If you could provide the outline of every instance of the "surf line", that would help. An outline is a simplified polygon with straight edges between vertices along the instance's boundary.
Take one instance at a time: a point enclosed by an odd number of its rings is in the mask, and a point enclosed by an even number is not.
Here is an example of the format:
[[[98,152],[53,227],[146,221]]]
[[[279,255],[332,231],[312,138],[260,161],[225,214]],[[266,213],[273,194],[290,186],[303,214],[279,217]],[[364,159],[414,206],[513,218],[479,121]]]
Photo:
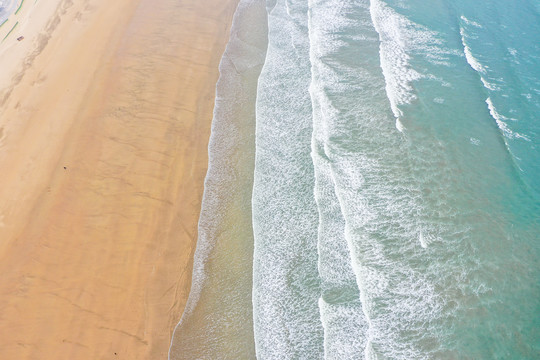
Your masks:
[[[23,5],[24,1],[25,0],[22,0],[18,8],[15,12],[15,15],[19,14],[18,13],[21,9]]]
[[[16,22],[16,23],[6,35],[2,40],[2,42],[10,35],[17,26],[19,23],[20,22]]]

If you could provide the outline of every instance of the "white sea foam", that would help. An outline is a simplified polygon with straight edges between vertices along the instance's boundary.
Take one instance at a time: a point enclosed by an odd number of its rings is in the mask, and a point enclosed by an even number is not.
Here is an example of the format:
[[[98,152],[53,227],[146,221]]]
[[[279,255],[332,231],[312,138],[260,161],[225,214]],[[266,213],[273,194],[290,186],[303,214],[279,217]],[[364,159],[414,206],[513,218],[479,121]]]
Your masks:
[[[406,130],[399,117],[396,118],[396,123],[395,125],[398,131],[403,132]]]
[[[427,248],[428,244],[425,238],[424,237],[423,232],[420,232],[419,235],[419,241],[422,248]]]
[[[410,62],[412,53],[418,53],[433,64],[450,66],[446,60],[449,52],[444,49],[437,33],[413,22],[393,9],[381,0],[370,0],[370,11],[373,24],[379,35],[380,43],[380,62],[386,82],[386,89],[393,113],[396,118],[396,127],[400,132],[406,129],[398,119],[403,115],[400,106],[414,101],[417,97],[412,83],[426,76],[413,68]]]
[[[480,78],[485,88],[492,91],[496,91],[500,90],[500,88],[494,84],[491,83],[485,80],[484,77],[481,76]]]
[[[330,165],[340,158],[341,148],[330,138],[338,139],[349,135],[341,132],[343,123],[349,114],[360,113],[364,110],[346,106],[346,111],[341,107],[336,107],[343,99],[347,99],[351,91],[351,85],[364,78],[366,69],[354,67],[355,62],[341,61],[340,50],[346,50],[353,44],[376,44],[377,38],[368,17],[358,16],[358,11],[363,9],[367,15],[366,8],[354,1],[310,1],[310,56],[312,67],[312,81],[310,89],[314,110],[313,156],[318,185],[316,191],[321,219],[319,231],[319,268],[323,289],[327,289],[326,295],[320,302],[321,320],[324,326],[325,359],[355,359],[366,349],[368,321],[360,298],[350,298],[351,294],[359,294],[357,257],[352,252],[352,243],[343,230],[345,223],[335,191],[335,181]],[[351,186],[361,186],[364,180],[360,175],[351,180]],[[338,293],[340,297],[349,293],[346,298],[336,302],[335,297]],[[358,28],[366,28],[371,30],[366,32],[358,31]]]
[[[490,114],[495,121],[496,121],[497,125],[501,131],[504,136],[509,139],[521,139],[527,141],[531,141],[529,137],[523,135],[511,130],[505,121],[511,120],[515,120],[500,114],[495,107],[490,97],[487,97],[486,101]]]
[[[499,91],[502,89],[495,82],[503,83],[503,79],[495,79],[487,80],[490,78],[489,67],[483,64],[474,56],[470,47],[467,41],[467,36],[465,28],[460,27],[461,40],[463,47],[463,52],[465,56],[467,62],[473,70],[477,72],[484,87],[489,91]]]
[[[472,137],[470,139],[470,143],[476,146],[479,146],[481,142],[480,141],[479,139]]]
[[[485,68],[473,55],[466,41],[466,35],[464,27],[460,27],[460,32],[462,44],[464,48],[464,53],[467,61],[470,66],[476,71],[482,74],[486,74],[486,70]]]
[[[407,51],[410,47],[411,38],[406,30],[414,25],[407,19],[397,13],[380,0],[372,0],[370,10],[374,26],[380,37],[380,57],[381,65],[387,84],[387,92],[395,117],[399,118],[402,114],[397,106],[408,103],[416,99],[411,81],[420,79],[422,75],[410,67],[409,63],[410,57]]]
[[[315,195],[319,212],[319,228],[318,235],[319,273],[321,280],[322,297],[319,301],[319,306],[324,332],[324,347],[325,359],[330,360],[356,359],[365,349],[367,338],[368,325],[363,310],[356,279],[353,264],[355,256],[351,253],[350,244],[345,235],[345,223],[334,188],[334,183],[330,163],[326,157],[319,155],[324,141],[324,127],[329,125],[321,112],[314,111],[314,133],[312,143],[313,148],[312,155],[314,163],[316,180]],[[314,104],[317,104],[317,98],[313,97]]]
[[[257,357],[267,359],[314,358],[319,359],[324,357],[324,330],[321,322],[318,302],[321,295],[320,281],[317,269],[317,231],[318,219],[317,206],[313,197],[314,171],[310,153],[313,128],[311,113],[312,109],[308,89],[311,80],[307,20],[307,2],[299,0],[277,1],[270,9],[268,19],[269,31],[268,35],[269,45],[266,59],[258,84],[257,107],[256,155],[252,204],[253,208],[253,226],[255,241],[253,271],[253,305],[254,329]]]
[[[433,271],[421,271],[418,267],[441,241],[444,231],[438,226],[420,219],[426,210],[420,198],[417,180],[410,176],[407,167],[410,158],[401,141],[402,137],[393,128],[383,107],[373,104],[387,104],[391,93],[396,112],[399,106],[414,100],[413,81],[395,73],[381,75],[376,65],[371,69],[369,59],[345,58],[340,51],[353,48],[359,52],[392,51],[383,47],[396,39],[385,40],[384,46],[374,41],[359,41],[370,38],[373,28],[338,18],[344,15],[357,19],[373,16],[366,7],[363,11],[352,12],[347,4],[359,2],[313,0],[320,8],[311,8],[311,14],[319,19],[310,27],[312,74],[311,94],[314,107],[314,122],[322,122],[314,134],[319,144],[312,152],[316,171],[323,161],[329,162],[334,191],[339,203],[339,211],[333,209],[333,216],[341,215],[345,223],[345,234],[351,258],[351,264],[360,293],[364,325],[366,329],[363,356],[347,357],[350,349],[345,347],[338,355],[332,340],[339,336],[349,336],[343,330],[353,332],[351,327],[339,328],[339,321],[349,325],[359,318],[346,318],[348,308],[341,308],[330,302],[320,300],[321,317],[325,332],[325,355],[333,351],[337,354],[329,359],[365,358],[424,359],[432,357],[425,343],[437,345],[437,337],[433,331],[442,323],[444,302],[433,281],[439,275]],[[414,53],[426,51],[428,44],[397,36],[406,51],[393,58],[387,54],[388,66],[394,61],[406,60],[400,67],[406,72],[412,70],[409,62]],[[340,273],[332,274],[328,264],[321,264],[325,272],[320,272],[334,280],[347,278],[343,262],[335,262],[333,270]],[[329,258],[332,247],[319,248],[319,256]],[[333,232],[334,248],[339,248],[340,233],[337,228]],[[319,205],[319,212],[330,212],[329,205]],[[325,235],[329,236],[328,223],[324,223]],[[401,121],[397,115],[396,124],[403,131]],[[323,195],[329,196],[331,189],[325,187]],[[431,153],[420,160],[422,165]],[[443,205],[438,211],[445,212]],[[427,74],[418,76],[432,77]]]
[[[436,97],[438,98],[434,98],[433,100],[435,103],[442,104],[446,101],[445,100],[444,98]]]
[[[462,14],[461,19],[467,24],[478,28],[482,28],[482,25],[481,25],[477,22],[471,20],[467,18],[463,15]]]

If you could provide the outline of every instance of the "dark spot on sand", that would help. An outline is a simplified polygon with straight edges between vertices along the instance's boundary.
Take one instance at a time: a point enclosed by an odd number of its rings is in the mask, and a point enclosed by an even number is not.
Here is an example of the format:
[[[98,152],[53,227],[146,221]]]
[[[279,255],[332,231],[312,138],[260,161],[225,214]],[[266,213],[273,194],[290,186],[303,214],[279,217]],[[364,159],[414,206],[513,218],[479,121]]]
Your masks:
[[[66,166],[63,167],[66,171],[67,167]]]

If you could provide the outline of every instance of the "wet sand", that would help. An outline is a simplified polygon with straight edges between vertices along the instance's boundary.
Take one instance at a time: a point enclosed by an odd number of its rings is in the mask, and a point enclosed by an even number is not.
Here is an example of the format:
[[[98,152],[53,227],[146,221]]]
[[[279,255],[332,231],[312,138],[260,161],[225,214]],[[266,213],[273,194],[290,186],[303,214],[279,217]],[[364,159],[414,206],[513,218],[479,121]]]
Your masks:
[[[207,164],[207,148],[219,61],[227,40],[236,1],[158,0],[73,0],[28,1],[28,8],[20,10],[21,23],[0,46],[0,223],[0,359],[166,359],[172,331],[181,316],[189,292],[199,210]]]

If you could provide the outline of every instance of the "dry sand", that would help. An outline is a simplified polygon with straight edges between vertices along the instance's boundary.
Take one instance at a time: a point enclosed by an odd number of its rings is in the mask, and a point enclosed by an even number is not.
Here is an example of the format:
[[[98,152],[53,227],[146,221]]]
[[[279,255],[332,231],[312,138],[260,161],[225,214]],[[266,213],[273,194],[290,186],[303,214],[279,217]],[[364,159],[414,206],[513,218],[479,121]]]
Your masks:
[[[166,359],[172,331],[182,313],[189,290],[196,231],[207,161],[207,147],[219,61],[226,43],[236,0],[27,0],[18,15],[20,23],[0,47],[0,359]],[[5,36],[6,29],[0,27],[0,39]],[[15,40],[20,34],[26,38],[19,42]]]

